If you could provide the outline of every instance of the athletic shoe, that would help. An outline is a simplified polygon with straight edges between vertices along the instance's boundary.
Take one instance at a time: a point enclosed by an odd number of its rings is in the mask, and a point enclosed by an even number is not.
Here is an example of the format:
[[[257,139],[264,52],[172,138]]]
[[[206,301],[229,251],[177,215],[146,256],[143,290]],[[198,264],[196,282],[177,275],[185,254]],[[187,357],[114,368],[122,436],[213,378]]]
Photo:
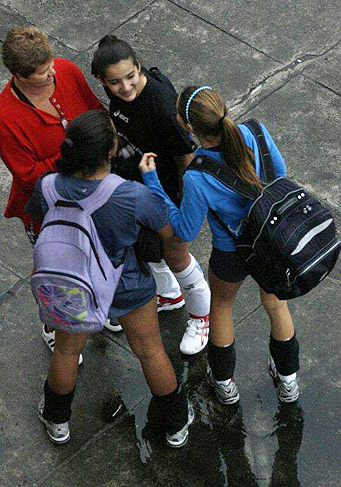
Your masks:
[[[53,330],[49,332],[48,333],[45,329],[45,325],[43,325],[42,334],[42,336],[43,340],[51,352],[52,353],[54,352],[55,342],[55,331]],[[80,366],[83,362],[83,356],[84,355],[80,354],[78,363]]]
[[[170,436],[167,432],[166,435],[166,439],[168,446],[172,447],[173,448],[181,448],[187,443],[189,434],[189,426],[193,423],[195,415],[194,409],[190,404],[188,407],[188,421],[186,425],[180,430],[174,434]]]
[[[169,311],[181,308],[185,305],[185,302],[182,294],[181,294],[176,298],[174,299],[157,295],[157,308],[158,312],[165,311]]]
[[[39,401],[38,406],[38,416],[41,422],[45,425],[47,434],[51,442],[58,444],[63,444],[69,441],[70,437],[69,424],[68,422],[58,424],[48,421],[43,418],[44,404],[44,395],[42,395]]]
[[[184,334],[180,344],[180,350],[183,354],[188,355],[193,355],[198,353],[202,351],[206,346],[208,342],[209,326],[209,315],[200,318],[196,317],[197,318],[192,317],[188,320],[185,333]]]
[[[220,384],[214,379],[212,371],[208,365],[206,378],[209,385],[213,387],[215,391],[216,396],[220,403],[227,405],[231,405],[236,403],[240,398],[238,390],[233,377],[228,381],[226,385],[224,384]]]
[[[123,330],[122,326],[117,322],[116,321],[112,321],[109,319],[108,318],[104,326],[108,329],[113,332],[119,332]]]
[[[277,390],[277,395],[279,400],[284,403],[291,403],[297,401],[299,394],[299,387],[296,379],[288,383],[282,380],[279,376],[274,362],[270,355],[268,363],[268,369],[269,373],[273,380],[275,386]]]

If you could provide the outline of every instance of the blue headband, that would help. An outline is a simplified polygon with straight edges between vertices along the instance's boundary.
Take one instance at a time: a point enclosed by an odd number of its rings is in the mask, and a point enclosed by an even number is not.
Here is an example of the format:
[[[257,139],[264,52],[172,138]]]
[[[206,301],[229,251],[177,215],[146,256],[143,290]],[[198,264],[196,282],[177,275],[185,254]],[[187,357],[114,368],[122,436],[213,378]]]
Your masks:
[[[190,124],[189,115],[189,108],[192,101],[195,96],[201,91],[206,89],[207,90],[211,90],[213,89],[209,86],[205,85],[198,88],[192,93],[187,102],[185,112],[187,123]]]

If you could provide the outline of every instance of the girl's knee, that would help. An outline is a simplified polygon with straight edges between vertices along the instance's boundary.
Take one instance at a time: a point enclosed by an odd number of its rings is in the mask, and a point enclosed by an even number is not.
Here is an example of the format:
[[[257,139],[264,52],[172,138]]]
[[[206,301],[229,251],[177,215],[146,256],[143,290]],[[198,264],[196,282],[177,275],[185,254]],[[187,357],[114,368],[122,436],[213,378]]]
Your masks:
[[[262,293],[261,296],[261,301],[264,308],[267,313],[271,315],[276,314],[287,308],[287,301],[283,301],[278,299],[275,295]]]

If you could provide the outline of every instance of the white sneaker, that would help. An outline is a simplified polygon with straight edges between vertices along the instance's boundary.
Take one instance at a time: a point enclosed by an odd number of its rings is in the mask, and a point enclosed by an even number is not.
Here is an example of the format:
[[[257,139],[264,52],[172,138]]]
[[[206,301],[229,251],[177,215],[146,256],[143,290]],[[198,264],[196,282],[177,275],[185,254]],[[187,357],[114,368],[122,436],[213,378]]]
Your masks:
[[[42,336],[43,340],[51,352],[52,353],[54,352],[55,342],[55,331],[53,330],[49,332],[46,332],[45,329],[45,325],[43,325],[42,334]],[[83,356],[84,355],[80,354],[78,363],[80,366],[83,362]]]
[[[108,329],[113,332],[119,332],[123,330],[122,326],[117,322],[113,321],[112,321],[109,319],[108,318],[104,326]]]
[[[299,387],[296,379],[289,382],[282,381],[278,374],[273,358],[270,355],[268,362],[268,369],[269,373],[273,380],[273,382],[277,390],[277,394],[278,398],[281,402],[287,403],[291,403],[297,401],[299,396]]]
[[[70,440],[70,435],[69,424],[68,422],[57,424],[49,421],[43,418],[44,404],[44,395],[42,395],[39,402],[38,407],[38,416],[41,422],[45,425],[47,434],[51,442],[58,444],[63,444]]]
[[[209,315],[199,318],[194,318],[192,317],[188,320],[185,333],[184,334],[180,344],[180,350],[183,354],[188,355],[193,355],[198,353],[202,351],[206,346],[208,342],[209,328]]]
[[[173,448],[181,448],[187,443],[189,434],[189,426],[193,423],[195,415],[195,413],[193,408],[190,404],[188,407],[188,421],[186,425],[179,431],[172,435],[167,434],[166,432],[166,439],[168,446],[172,447]]]
[[[212,369],[208,366],[207,369],[207,373],[206,377],[208,384],[214,388],[217,398],[221,404],[227,405],[231,405],[236,403],[240,398],[238,390],[233,377],[228,381],[226,381],[226,384],[217,383],[213,376]]]

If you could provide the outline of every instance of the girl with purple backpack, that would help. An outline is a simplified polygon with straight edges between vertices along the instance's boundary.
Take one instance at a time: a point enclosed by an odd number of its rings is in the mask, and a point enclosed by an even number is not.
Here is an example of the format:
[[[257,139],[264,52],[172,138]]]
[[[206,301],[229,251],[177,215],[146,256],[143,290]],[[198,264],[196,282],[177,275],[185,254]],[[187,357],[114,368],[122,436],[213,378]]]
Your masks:
[[[188,439],[188,427],[193,421],[194,413],[177,381],[173,368],[165,351],[161,340],[157,315],[156,288],[152,274],[148,276],[141,272],[133,248],[142,224],[157,232],[163,240],[172,238],[172,233],[168,220],[167,206],[144,185],[133,181],[123,181],[113,192],[105,204],[91,214],[102,245],[114,267],[124,261],[123,268],[110,310],[111,316],[120,321],[132,349],[140,361],[147,382],[154,397],[164,416],[167,444],[172,447],[182,447]],[[94,110],[81,115],[71,122],[66,132],[66,138],[61,146],[61,158],[56,162],[57,175],[54,188],[63,200],[81,203],[82,199],[89,197],[110,173],[110,160],[117,150],[118,140],[116,131],[108,113],[98,110]],[[39,418],[45,425],[49,439],[56,444],[63,444],[70,439],[69,422],[77,378],[79,356],[88,338],[88,331],[74,333],[71,327],[61,326],[56,322],[56,343],[43,393],[38,405]],[[49,207],[42,193],[42,178],[37,183],[32,198],[25,209],[41,223]]]

